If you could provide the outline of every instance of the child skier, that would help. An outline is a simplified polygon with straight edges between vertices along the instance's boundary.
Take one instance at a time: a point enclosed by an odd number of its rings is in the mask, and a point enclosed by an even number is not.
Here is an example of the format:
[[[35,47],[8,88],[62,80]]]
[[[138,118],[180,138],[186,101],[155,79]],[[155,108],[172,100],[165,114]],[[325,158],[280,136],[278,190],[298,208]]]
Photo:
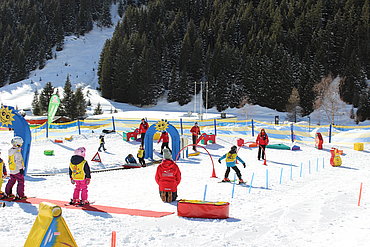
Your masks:
[[[21,151],[22,151],[21,147],[23,144],[23,140],[20,136],[15,136],[11,141],[12,146],[9,150],[8,155],[8,159],[10,178],[6,186],[5,191],[3,198],[12,198],[20,200],[28,198],[24,194],[24,162],[23,157]],[[17,189],[17,197],[12,192],[12,188],[16,182],[18,182]]]
[[[161,156],[163,153],[163,149],[166,148],[171,152],[171,149],[169,147],[169,136],[167,132],[165,131],[163,131],[157,143],[159,143],[162,139],[161,153],[160,151]]]
[[[236,165],[236,160],[238,160],[242,163],[244,168],[246,167],[245,162],[240,158],[238,156],[236,152],[237,148],[236,146],[232,146],[229,152],[221,157],[218,161],[220,163],[222,162],[220,161],[226,158],[226,162],[227,168],[225,174],[225,178],[221,181],[224,182],[230,182],[230,180],[228,177],[228,176],[230,172],[230,168],[232,168],[236,173],[239,179],[239,184],[245,183],[242,178],[241,172],[240,171]]]
[[[78,204],[83,205],[89,205],[88,196],[88,186],[91,179],[90,168],[86,160],[84,159],[86,151],[85,147],[80,147],[74,151],[74,155],[71,157],[71,161],[69,167],[69,174],[71,181],[71,183],[75,185],[74,193],[73,194],[73,198],[69,204],[76,205]],[[81,201],[80,198],[80,193],[81,195]]]
[[[0,196],[3,196],[4,192],[1,191],[2,185],[4,181],[3,179],[7,177],[7,172],[5,164],[1,158],[0,159]],[[1,155],[1,151],[0,153]]]
[[[177,187],[181,180],[181,173],[179,168],[176,163],[172,159],[172,155],[169,149],[165,148],[163,151],[163,160],[161,164],[157,168],[155,179],[159,187],[160,196],[163,202],[171,202],[176,200],[177,196]]]
[[[146,167],[145,161],[144,158],[145,153],[144,149],[142,145],[140,145],[137,155],[138,160],[139,158],[139,163],[140,163],[142,167]]]
[[[105,152],[106,150],[106,149],[104,145],[105,143],[104,136],[103,132],[99,137],[100,141],[100,145],[98,151],[101,152],[102,147]]]
[[[133,155],[131,154],[130,154],[125,158],[125,162],[128,164],[137,164],[137,162]]]

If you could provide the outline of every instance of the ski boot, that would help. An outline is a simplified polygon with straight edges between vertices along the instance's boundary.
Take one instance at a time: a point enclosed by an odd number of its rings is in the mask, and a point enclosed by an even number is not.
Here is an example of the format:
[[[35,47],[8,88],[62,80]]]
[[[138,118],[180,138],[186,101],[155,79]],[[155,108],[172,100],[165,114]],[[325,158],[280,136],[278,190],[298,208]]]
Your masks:
[[[239,182],[239,184],[245,184],[246,182],[242,179],[240,179]]]
[[[90,202],[87,200],[81,200],[80,202],[80,206],[83,206],[90,205]]]
[[[15,195],[13,194],[6,195],[5,192],[2,197],[0,199],[14,199],[15,197]]]
[[[224,182],[230,182],[230,179],[229,178],[225,178],[221,181]]]
[[[15,196],[13,200],[15,201],[22,200],[28,199],[27,198],[27,196],[21,196],[23,197],[17,196],[16,197]]]
[[[80,204],[80,200],[78,199],[71,199],[70,203],[68,204],[73,205],[79,205]]]

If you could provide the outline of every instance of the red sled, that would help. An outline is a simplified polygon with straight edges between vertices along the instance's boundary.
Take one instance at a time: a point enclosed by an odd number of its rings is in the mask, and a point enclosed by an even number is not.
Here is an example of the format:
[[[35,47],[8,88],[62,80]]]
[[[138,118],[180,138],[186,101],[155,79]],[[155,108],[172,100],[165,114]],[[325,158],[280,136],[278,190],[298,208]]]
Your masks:
[[[127,164],[123,165],[122,164],[123,168],[128,169],[135,168],[139,168],[143,167],[139,164],[131,163],[133,164]]]
[[[183,199],[178,202],[177,208],[178,212],[178,216],[184,217],[195,218],[201,218],[220,219],[224,219],[229,218],[229,202],[210,202],[195,200],[183,200]]]

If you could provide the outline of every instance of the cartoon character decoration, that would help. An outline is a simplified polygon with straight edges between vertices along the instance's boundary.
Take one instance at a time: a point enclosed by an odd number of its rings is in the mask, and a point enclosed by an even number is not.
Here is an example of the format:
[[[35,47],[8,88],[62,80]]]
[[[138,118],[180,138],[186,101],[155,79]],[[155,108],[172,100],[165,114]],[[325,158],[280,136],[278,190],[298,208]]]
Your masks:
[[[335,148],[333,148],[329,151],[331,152],[330,164],[334,167],[341,166],[342,162],[342,159],[341,159],[339,150]]]
[[[157,131],[161,132],[166,131],[169,125],[169,122],[167,120],[161,119],[163,120],[158,121],[155,127]]]
[[[317,132],[315,138],[315,147],[320,150],[324,149],[323,148],[323,139],[321,133]]]
[[[10,109],[7,107],[2,106],[0,109],[0,122],[2,125],[3,126],[11,125],[14,120],[14,118],[13,118],[15,114],[12,113],[12,109]]]

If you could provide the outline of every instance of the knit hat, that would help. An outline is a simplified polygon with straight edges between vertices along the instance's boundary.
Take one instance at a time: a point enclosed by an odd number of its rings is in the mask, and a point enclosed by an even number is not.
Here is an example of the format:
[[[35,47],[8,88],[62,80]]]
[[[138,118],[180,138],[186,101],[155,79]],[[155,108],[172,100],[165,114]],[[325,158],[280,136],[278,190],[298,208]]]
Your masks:
[[[74,152],[74,154],[80,156],[85,157],[86,149],[84,147],[81,147],[77,148]]]
[[[163,150],[163,159],[170,160],[172,160],[172,155],[169,149],[165,148]]]

